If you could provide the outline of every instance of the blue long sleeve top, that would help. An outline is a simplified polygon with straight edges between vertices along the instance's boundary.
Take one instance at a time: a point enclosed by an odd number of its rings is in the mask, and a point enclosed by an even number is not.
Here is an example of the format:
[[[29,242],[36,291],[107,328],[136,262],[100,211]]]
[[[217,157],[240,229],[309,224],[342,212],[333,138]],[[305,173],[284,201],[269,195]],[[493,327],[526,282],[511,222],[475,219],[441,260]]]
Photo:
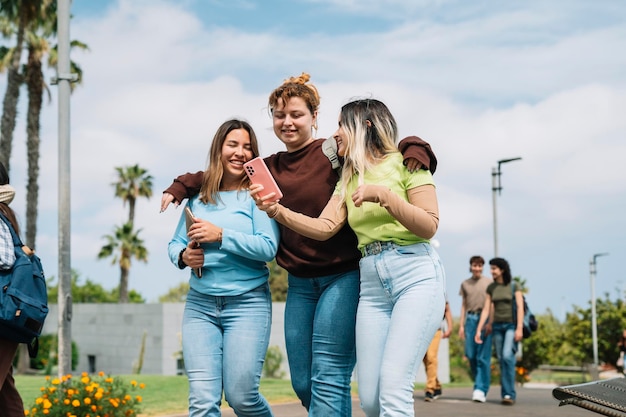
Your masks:
[[[258,209],[247,191],[224,191],[219,193],[221,201],[216,204],[203,204],[197,196],[190,199],[188,204],[195,217],[207,220],[223,229],[222,242],[203,243],[204,259],[201,279],[190,271],[190,288],[207,295],[222,296],[240,295],[257,287],[267,281],[270,273],[265,263],[272,260],[276,255],[279,239],[279,230],[276,222],[268,217],[265,213]],[[168,246],[168,251],[171,262],[178,267],[178,258],[182,249],[186,247],[189,241],[187,234],[184,210],[173,237]]]

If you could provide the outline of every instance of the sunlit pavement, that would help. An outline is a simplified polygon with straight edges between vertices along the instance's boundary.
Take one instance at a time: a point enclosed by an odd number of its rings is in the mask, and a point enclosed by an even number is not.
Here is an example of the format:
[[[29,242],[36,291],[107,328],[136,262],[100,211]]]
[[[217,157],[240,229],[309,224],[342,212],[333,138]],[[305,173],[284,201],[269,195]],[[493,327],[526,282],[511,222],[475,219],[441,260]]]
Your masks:
[[[500,405],[500,386],[493,386],[488,394],[486,403],[476,403],[471,401],[472,388],[443,388],[443,395],[438,399],[432,402],[425,402],[423,392],[415,391],[415,415],[429,417],[500,417],[504,415],[524,417],[589,417],[598,416],[598,414],[572,405],[560,406],[558,401],[551,395],[555,385],[528,383],[521,387],[517,387],[517,399],[514,406]],[[298,402],[283,404],[271,404],[275,417],[307,417],[307,412]],[[359,405],[358,398],[353,397],[353,417],[366,417]],[[225,409],[222,413],[222,417],[236,417],[232,409]],[[174,417],[186,417],[185,413]]]

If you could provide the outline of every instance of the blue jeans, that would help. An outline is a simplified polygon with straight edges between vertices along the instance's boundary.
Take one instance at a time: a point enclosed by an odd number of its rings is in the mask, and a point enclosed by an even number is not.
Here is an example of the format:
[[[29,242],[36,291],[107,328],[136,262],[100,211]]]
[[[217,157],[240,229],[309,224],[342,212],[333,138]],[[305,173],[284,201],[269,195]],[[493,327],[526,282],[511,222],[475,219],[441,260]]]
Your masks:
[[[351,389],[350,382],[355,363],[355,325],[359,291],[359,276],[358,269],[341,274],[314,278],[300,278],[288,275],[288,294],[285,309],[285,341],[293,389],[304,406],[309,412],[309,417],[352,417]]]
[[[496,351],[496,355],[498,359],[500,367],[500,372],[501,394],[502,398],[507,395],[511,397],[514,401],[516,397],[515,384],[515,375],[516,355],[518,343],[514,341],[515,326],[513,323],[497,322],[493,324],[493,338]]]
[[[385,250],[378,254],[364,257],[360,260],[361,290],[357,318],[356,336],[357,346],[357,375],[361,405],[367,417],[400,416],[414,416],[413,387],[417,370],[435,333],[439,328],[443,317],[445,304],[445,279],[444,270],[438,255],[430,244],[422,243]]]
[[[480,316],[479,314],[466,314],[464,327],[465,333],[465,356],[469,359],[471,373],[474,380],[474,390],[479,390],[487,394],[490,386],[491,376],[492,337],[491,333],[486,335],[484,329],[481,336],[483,344],[475,344],[474,339]]]
[[[265,398],[259,392],[259,385],[271,328],[271,298],[268,284],[264,284],[258,288],[237,296],[211,296],[202,294],[192,289],[188,294],[183,317],[182,334],[184,363],[189,382],[189,417],[221,416],[220,408],[223,388],[225,398],[238,417],[273,417],[271,409]]]

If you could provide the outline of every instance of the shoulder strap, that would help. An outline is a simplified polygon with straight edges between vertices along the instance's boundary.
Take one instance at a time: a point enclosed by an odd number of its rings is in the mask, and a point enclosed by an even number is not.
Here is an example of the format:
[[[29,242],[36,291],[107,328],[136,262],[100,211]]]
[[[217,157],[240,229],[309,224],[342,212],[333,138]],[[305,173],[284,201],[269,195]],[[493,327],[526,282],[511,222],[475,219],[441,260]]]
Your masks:
[[[322,145],[322,151],[327,157],[330,161],[333,169],[340,169],[341,165],[337,153],[337,145],[335,139],[332,137],[328,137],[330,138],[325,139]]]
[[[19,247],[23,246],[23,245],[20,238],[17,234],[12,225],[10,221],[0,212],[0,219],[1,219],[5,222],[9,229],[11,233],[14,245],[14,246]]]

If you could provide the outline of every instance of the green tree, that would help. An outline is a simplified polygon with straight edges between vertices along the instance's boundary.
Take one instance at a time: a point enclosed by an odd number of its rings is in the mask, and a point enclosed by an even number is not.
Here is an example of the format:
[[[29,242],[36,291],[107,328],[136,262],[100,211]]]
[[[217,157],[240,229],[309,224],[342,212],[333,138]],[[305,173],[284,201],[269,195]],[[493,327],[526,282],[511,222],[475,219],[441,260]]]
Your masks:
[[[285,301],[287,296],[288,281],[287,276],[287,271],[281,267],[277,264],[275,258],[267,264],[270,271],[269,281],[271,294],[272,296],[272,301]]]
[[[7,86],[3,102],[3,113],[0,122],[0,160],[10,173],[10,159],[12,151],[12,141],[17,115],[17,109],[22,79],[20,72],[20,65],[26,29],[30,21],[36,17],[45,3],[50,3],[52,0],[1,0],[0,5],[0,12],[2,33],[4,37],[11,37],[15,36],[16,40],[15,48],[11,50],[5,47],[1,48],[4,55],[3,63],[5,64],[2,69],[7,69]]]
[[[34,250],[36,241],[38,209],[38,185],[40,150],[40,121],[43,99],[43,94],[47,89],[42,69],[43,58],[48,55],[48,66],[55,67],[57,63],[57,54],[56,47],[50,48],[49,40],[56,36],[57,19],[56,12],[56,2],[51,2],[30,24],[25,37],[28,53],[28,59],[23,71],[28,93],[27,128],[27,140],[28,168],[26,218],[26,244]],[[71,72],[77,75],[79,85],[82,79],[82,69],[75,62],[71,61],[70,66]],[[86,45],[77,41],[72,41],[71,48],[77,47],[83,49],[87,49]]]
[[[152,195],[152,176],[148,174],[147,170],[136,165],[132,166],[118,167],[115,168],[118,174],[118,180],[112,184],[115,189],[115,196],[121,198],[124,204],[129,203],[129,212],[128,223],[134,224],[135,204],[138,197],[145,197],[149,199]]]
[[[148,258],[148,252],[144,245],[143,240],[139,238],[139,233],[141,229],[135,232],[130,221],[120,227],[116,227],[113,235],[106,235],[103,237],[107,240],[107,244],[102,247],[98,255],[99,259],[113,257],[112,264],[119,264],[120,270],[119,303],[125,303],[129,302],[128,286],[131,263],[133,258],[139,261],[147,262]]]
[[[71,270],[71,292],[73,303],[115,303],[119,302],[119,286],[109,290],[104,289],[100,284],[94,282],[87,278],[84,283],[76,270]],[[48,303],[55,304],[58,300],[58,281],[55,285],[56,277],[52,276],[47,280],[48,294]],[[146,301],[134,289],[129,292],[129,301],[132,303],[143,303]]]
[[[626,307],[623,299],[611,301],[607,292],[605,298],[596,300],[596,310],[598,345],[598,358],[601,363],[608,363],[614,365],[618,357],[617,344],[622,331],[626,326]],[[576,358],[578,364],[592,363],[593,359],[593,345],[591,325],[591,307],[584,309],[574,305],[574,311],[567,314],[565,325],[567,329],[566,336],[566,341],[579,348],[578,354]]]
[[[159,303],[168,303],[185,302],[187,295],[189,291],[189,282],[181,282],[178,286],[170,288],[166,294],[159,297]]]

